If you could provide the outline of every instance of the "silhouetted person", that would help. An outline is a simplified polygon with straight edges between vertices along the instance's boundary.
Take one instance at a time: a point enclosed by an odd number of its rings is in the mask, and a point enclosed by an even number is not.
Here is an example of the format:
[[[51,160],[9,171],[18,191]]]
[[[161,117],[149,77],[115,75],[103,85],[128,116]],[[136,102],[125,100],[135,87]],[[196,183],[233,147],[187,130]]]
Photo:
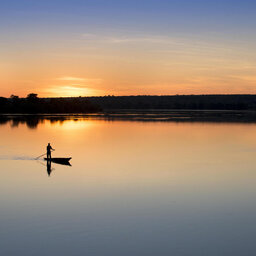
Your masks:
[[[51,151],[55,151],[54,150],[51,146],[49,142],[47,146],[47,160],[51,160]]]

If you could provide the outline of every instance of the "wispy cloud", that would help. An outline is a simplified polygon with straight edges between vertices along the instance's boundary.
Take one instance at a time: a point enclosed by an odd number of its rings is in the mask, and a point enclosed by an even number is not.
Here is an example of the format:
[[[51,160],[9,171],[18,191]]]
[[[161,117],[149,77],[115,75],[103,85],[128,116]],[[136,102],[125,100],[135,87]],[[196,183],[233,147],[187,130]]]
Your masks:
[[[164,37],[159,37],[155,36],[155,37],[146,36],[142,36],[140,37],[113,37],[107,38],[107,41],[110,43],[116,44],[129,43],[143,43],[162,44],[172,44],[176,45],[177,44],[181,44],[181,42],[179,42],[172,38]]]
[[[67,76],[63,76],[65,77],[56,78],[56,80],[65,81],[83,81],[86,79],[82,78],[76,77]]]
[[[62,77],[56,78],[56,80],[63,81],[72,81],[87,82],[91,82],[98,83],[102,82],[102,79],[98,78],[86,78],[76,77],[68,76],[64,76]]]
[[[245,49],[239,41],[231,45],[231,41],[219,40],[215,37],[210,38],[205,36],[185,35],[175,36],[167,35],[163,36],[161,35],[139,34],[116,35],[82,34],[83,40],[87,43],[96,45],[100,44],[104,44],[104,47],[108,45],[110,47],[134,45],[145,48],[147,52],[151,52],[155,54],[187,56],[196,57],[200,56],[220,58],[229,58],[233,56],[237,56],[240,57],[239,53],[243,52],[243,54],[247,53],[247,49]]]
[[[234,76],[229,76],[232,78],[241,80],[249,82],[251,82],[255,83],[256,81],[256,76],[254,75],[232,75]]]
[[[85,78],[77,77],[67,76],[63,76],[65,77],[60,77],[55,79],[55,80],[69,82],[81,82],[87,85],[90,84],[100,84],[103,80],[99,78]]]
[[[115,44],[135,43],[144,43],[163,44],[175,44],[173,45],[179,44],[177,45],[183,44],[180,40],[179,38],[176,38],[165,36],[148,35],[132,36],[105,36],[94,34],[82,34],[82,36],[85,40],[92,41],[98,41],[106,43]]]

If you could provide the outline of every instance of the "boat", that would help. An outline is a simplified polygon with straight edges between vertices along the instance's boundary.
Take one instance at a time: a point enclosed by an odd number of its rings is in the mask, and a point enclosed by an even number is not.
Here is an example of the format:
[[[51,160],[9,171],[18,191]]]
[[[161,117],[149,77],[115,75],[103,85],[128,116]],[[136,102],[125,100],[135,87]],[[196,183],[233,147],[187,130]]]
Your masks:
[[[64,165],[72,165],[68,162],[73,158],[70,157],[68,158],[44,158],[45,161],[51,162]]]

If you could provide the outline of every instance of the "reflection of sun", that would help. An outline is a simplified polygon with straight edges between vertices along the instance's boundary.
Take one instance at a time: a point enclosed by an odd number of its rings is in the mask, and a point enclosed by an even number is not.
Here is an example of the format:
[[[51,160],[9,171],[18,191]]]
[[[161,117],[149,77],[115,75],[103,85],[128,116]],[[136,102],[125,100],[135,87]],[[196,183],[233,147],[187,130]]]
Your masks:
[[[92,120],[88,120],[83,118],[79,118],[76,120],[72,120],[74,119],[61,121],[51,122],[47,122],[48,129],[52,131],[55,136],[61,138],[66,142],[63,143],[72,143],[73,140],[81,140],[91,133],[94,128],[97,121],[95,122]]]
[[[85,120],[67,120],[62,123],[60,127],[62,128],[60,129],[69,130],[78,130],[91,128],[93,126],[93,122],[88,120],[89,121]]]
[[[50,128],[53,128],[59,130],[67,131],[80,130],[84,130],[93,127],[97,122],[96,120],[96,122],[92,120],[86,120],[82,118],[81,119],[73,120],[75,119],[67,120],[63,120],[49,121],[45,124]]]

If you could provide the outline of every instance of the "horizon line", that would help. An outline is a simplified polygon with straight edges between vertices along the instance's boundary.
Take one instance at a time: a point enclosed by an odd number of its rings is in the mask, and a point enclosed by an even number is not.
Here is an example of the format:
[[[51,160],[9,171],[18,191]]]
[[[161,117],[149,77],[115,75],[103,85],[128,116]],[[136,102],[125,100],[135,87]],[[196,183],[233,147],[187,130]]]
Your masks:
[[[91,98],[110,97],[165,97],[186,96],[256,96],[256,93],[252,94],[248,93],[249,94],[239,93],[232,93],[230,94],[225,93],[221,94],[155,94],[153,95],[149,94],[125,95],[115,95],[89,96],[68,96],[44,97],[37,97],[42,99],[53,98]],[[8,97],[0,96],[0,98],[3,98],[10,99],[12,95]],[[25,97],[19,97],[18,95],[14,95],[12,96],[17,96],[22,99],[23,98],[27,98],[27,96]],[[33,93],[31,94],[36,94],[38,95],[37,93]]]

